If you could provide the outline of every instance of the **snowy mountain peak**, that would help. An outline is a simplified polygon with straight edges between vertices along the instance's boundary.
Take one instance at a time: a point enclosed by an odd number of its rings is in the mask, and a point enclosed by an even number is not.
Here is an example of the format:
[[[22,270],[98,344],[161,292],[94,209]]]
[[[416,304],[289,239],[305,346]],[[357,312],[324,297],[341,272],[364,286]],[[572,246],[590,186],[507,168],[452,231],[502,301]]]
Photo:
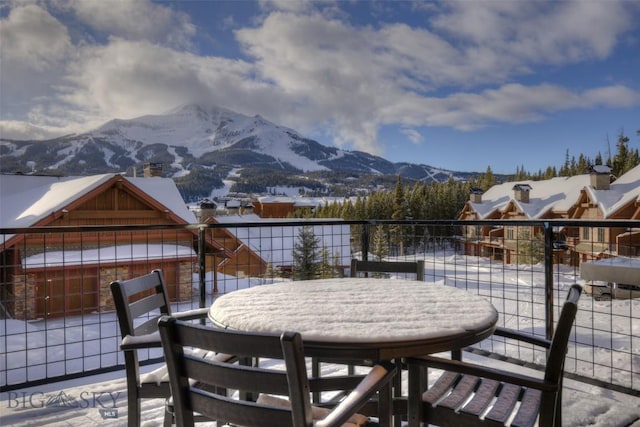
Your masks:
[[[277,126],[259,115],[251,117],[213,106],[206,107],[195,104],[187,104],[176,108],[165,114],[144,116],[128,120],[112,120],[89,134],[93,136],[128,149],[134,144],[141,146],[161,144],[171,147],[183,147],[187,153],[196,158],[200,158],[208,153],[234,147],[237,143],[242,143],[237,148],[250,149],[264,155],[272,157],[278,162],[293,165],[304,171],[328,169],[316,162],[291,150],[291,145],[298,145],[303,138],[294,131]]]
[[[260,115],[248,116],[223,108],[211,105],[184,104],[162,114],[147,115],[131,119],[114,119],[90,132],[43,141],[0,140],[3,161],[0,165],[3,173],[31,173],[36,172],[75,175],[122,172],[134,169],[141,170],[143,162],[155,162],[163,164],[163,176],[184,177],[188,175],[194,186],[220,181],[231,170],[242,170],[243,176],[259,177],[263,180],[268,176],[291,176],[317,171],[335,171],[347,175],[399,175],[413,180],[444,181],[453,176],[452,172],[436,170],[428,166],[403,163],[393,163],[380,157],[357,151],[346,151],[324,145],[303,136],[294,130],[271,122]],[[457,173],[455,179],[462,179],[472,173]],[[245,182],[247,189],[253,187]]]

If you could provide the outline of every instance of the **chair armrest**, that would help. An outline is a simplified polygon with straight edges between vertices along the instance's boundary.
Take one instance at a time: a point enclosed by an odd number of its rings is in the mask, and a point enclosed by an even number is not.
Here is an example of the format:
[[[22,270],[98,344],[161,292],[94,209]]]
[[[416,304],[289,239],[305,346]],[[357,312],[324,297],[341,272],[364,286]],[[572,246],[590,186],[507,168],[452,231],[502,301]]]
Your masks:
[[[162,346],[159,333],[157,331],[150,334],[132,336],[130,335],[125,336],[121,342],[120,347],[121,350],[133,350],[149,348],[156,348]]]
[[[494,335],[501,336],[506,338],[513,339],[526,342],[532,344],[540,346],[546,348],[550,348],[551,344],[551,341],[544,338],[523,333],[519,331],[514,330],[502,327],[497,327],[495,331],[494,330]]]
[[[365,405],[374,394],[390,382],[396,373],[396,368],[391,365],[387,368],[380,365],[375,365],[358,385],[358,386],[349,393],[330,413],[327,417],[314,423],[314,427],[321,427],[340,426],[345,422],[364,405]]]
[[[408,365],[417,365],[465,374],[477,376],[527,387],[543,391],[556,391],[558,388],[557,384],[548,382],[542,379],[520,374],[468,363],[461,361],[429,356],[422,356],[419,358],[408,358],[406,361]]]
[[[209,308],[199,308],[197,309],[187,310],[179,312],[174,313],[173,312],[171,316],[177,319],[182,320],[192,320],[196,319],[205,318],[208,316]]]

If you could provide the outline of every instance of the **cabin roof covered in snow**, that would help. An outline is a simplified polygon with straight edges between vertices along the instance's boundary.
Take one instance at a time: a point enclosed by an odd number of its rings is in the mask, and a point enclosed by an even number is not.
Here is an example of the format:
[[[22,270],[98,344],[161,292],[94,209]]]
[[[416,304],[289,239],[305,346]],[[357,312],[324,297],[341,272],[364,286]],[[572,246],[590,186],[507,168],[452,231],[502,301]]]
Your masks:
[[[591,179],[589,174],[578,175],[570,177],[556,177],[546,180],[536,181],[528,180],[515,182],[507,182],[495,185],[486,191],[482,196],[482,202],[469,201],[468,204],[480,219],[485,219],[495,211],[503,211],[509,206],[510,202],[516,205],[528,219],[537,219],[542,217],[551,210],[557,212],[567,212],[578,200],[582,190],[586,191],[593,202],[599,205],[606,219],[619,209],[640,196],[640,165],[632,169],[610,184],[609,189],[595,190],[591,183]],[[529,186],[529,202],[522,202],[516,199],[514,192],[515,186]]]
[[[88,176],[68,176],[64,177],[24,175],[0,175],[0,226],[4,228],[16,228],[33,226],[51,214],[62,210],[86,194],[98,188],[120,174],[103,174]],[[173,180],[169,178],[133,178],[121,176],[126,180],[180,218],[186,223],[195,223],[196,219],[193,213],[188,209]],[[3,241],[7,240],[10,236],[4,236]]]

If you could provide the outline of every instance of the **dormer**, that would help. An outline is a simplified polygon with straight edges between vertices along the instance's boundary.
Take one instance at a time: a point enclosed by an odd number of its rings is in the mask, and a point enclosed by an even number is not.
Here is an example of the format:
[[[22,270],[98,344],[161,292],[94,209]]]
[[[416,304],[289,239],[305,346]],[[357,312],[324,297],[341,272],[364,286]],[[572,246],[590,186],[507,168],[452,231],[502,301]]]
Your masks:
[[[473,187],[470,190],[470,199],[469,197],[470,202],[477,203],[482,203],[482,196],[484,192],[481,188]]]
[[[530,185],[526,184],[515,184],[512,189],[514,190],[514,198],[518,201],[524,203],[529,203],[529,193],[532,188]]]
[[[611,168],[605,165],[596,165],[590,168],[590,183],[592,187],[596,190],[607,190],[610,188],[610,184]]]

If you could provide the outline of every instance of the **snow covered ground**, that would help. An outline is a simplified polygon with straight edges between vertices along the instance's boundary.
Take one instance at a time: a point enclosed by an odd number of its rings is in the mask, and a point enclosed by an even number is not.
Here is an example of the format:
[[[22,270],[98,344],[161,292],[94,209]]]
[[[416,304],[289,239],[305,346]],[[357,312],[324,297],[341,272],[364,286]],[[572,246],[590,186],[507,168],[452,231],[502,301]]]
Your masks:
[[[110,425],[125,425],[127,412],[124,371],[34,387],[0,394],[0,425],[53,425],[82,426],[87,424]],[[576,330],[567,359],[567,371],[595,378],[611,378],[614,383],[637,387],[640,377],[640,300],[595,301],[587,295],[583,295],[576,323]],[[540,334],[544,324],[544,271],[542,266],[518,266],[496,265],[485,259],[438,253],[425,256],[425,281],[463,288],[487,297],[500,313],[500,325]],[[10,352],[20,345],[39,348],[48,353],[60,351],[62,357],[72,364],[85,363],[87,367],[98,360],[113,359],[113,363],[123,363],[117,347],[117,328],[113,313],[96,316],[109,324],[97,325],[87,317],[77,324],[68,318],[65,322],[65,339],[82,334],[83,342],[56,342],[57,338],[47,330],[45,322],[19,322],[18,329],[29,332],[28,337],[7,334],[7,327],[0,331],[0,342]],[[567,379],[565,383],[563,426],[640,426],[640,398],[615,392]],[[560,305],[569,286],[579,280],[574,268],[557,265],[554,276],[556,308]],[[162,421],[163,401],[157,400],[144,403],[143,425],[157,425]],[[218,285],[222,293],[249,286],[264,285],[265,279],[247,279],[227,278]],[[0,359],[0,370],[10,368],[15,361],[7,360],[6,353]],[[113,339],[100,334],[93,341],[89,331],[97,328],[103,335],[108,328]],[[526,355],[526,350],[517,348],[518,355],[540,361],[541,354]],[[45,356],[37,351],[24,349],[29,358]],[[496,351],[504,351],[500,344],[490,343],[489,347]],[[465,354],[466,359],[480,356]]]

